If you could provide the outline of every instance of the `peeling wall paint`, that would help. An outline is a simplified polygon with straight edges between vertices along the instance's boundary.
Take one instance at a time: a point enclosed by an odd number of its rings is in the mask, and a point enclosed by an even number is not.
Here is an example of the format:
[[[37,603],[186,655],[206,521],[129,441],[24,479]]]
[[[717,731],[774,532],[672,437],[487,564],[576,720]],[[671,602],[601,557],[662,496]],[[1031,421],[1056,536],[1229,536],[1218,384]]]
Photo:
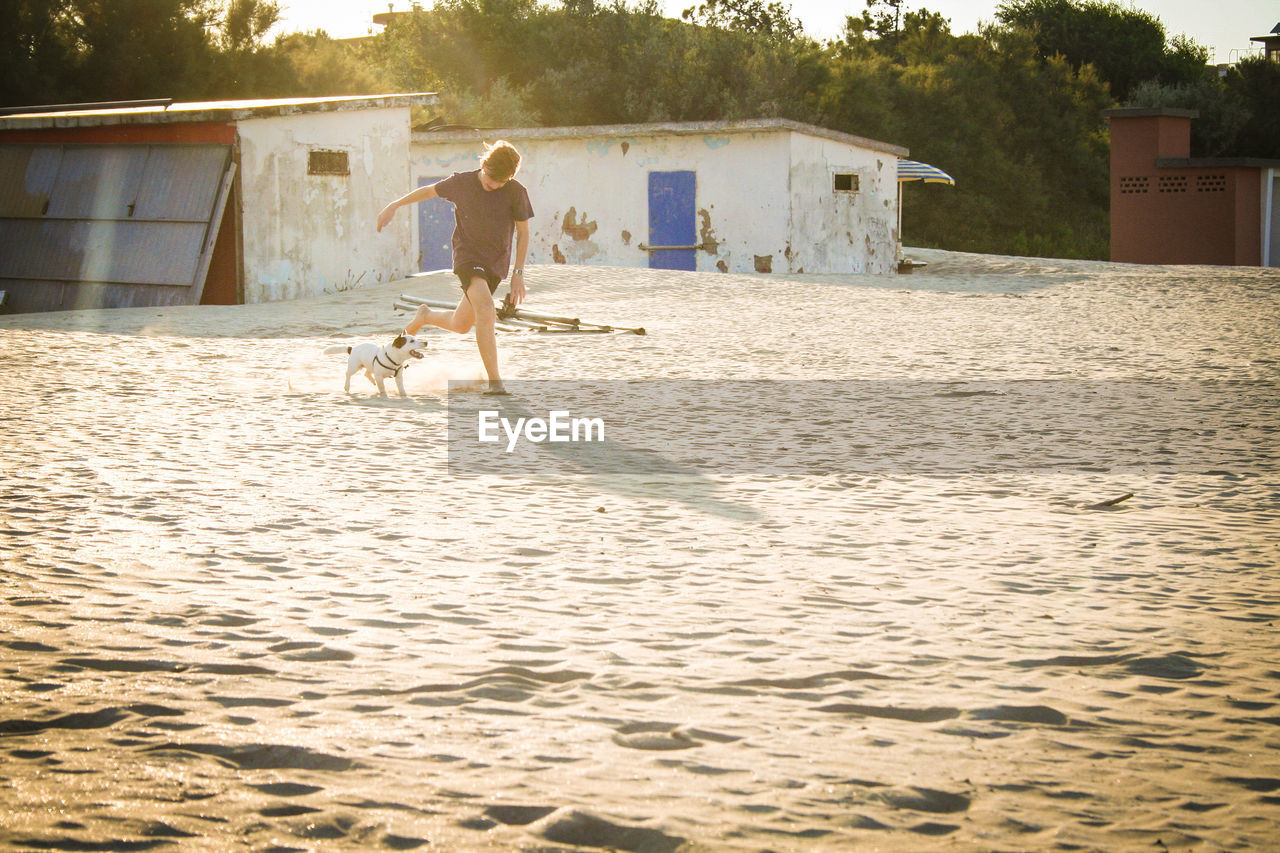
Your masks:
[[[598,231],[598,222],[588,220],[584,211],[579,220],[576,208],[570,207],[561,220],[561,232],[570,238],[564,248],[564,260],[558,262],[582,264],[600,254],[600,247],[590,239]]]
[[[588,221],[584,212],[581,222],[577,221],[576,208],[570,207],[569,211],[564,215],[562,223],[562,230],[574,240],[582,241],[587,239],[599,229],[596,221]]]
[[[796,134],[792,136],[791,178],[792,209],[791,239],[786,256],[789,272],[890,274],[896,271],[897,159],[878,152],[845,145],[832,140]],[[835,174],[857,175],[857,192],[838,192],[833,189]]]
[[[788,126],[736,132],[671,133],[645,125],[620,129],[502,129],[484,134],[414,134],[412,149],[413,179],[476,168],[483,142],[507,138],[523,153],[519,180],[528,188],[535,212],[531,227],[530,263],[592,264],[631,267],[648,267],[649,220],[648,178],[653,171],[695,171],[696,179],[695,221],[700,249],[693,254],[699,271],[795,273],[894,272],[897,210],[896,154],[805,133]],[[859,175],[859,192],[835,194],[832,181],[836,171]]]
[[[700,223],[699,236],[699,241],[703,251],[714,256],[719,253],[719,242],[715,236],[710,213],[706,208],[698,209],[698,215]]]
[[[393,108],[327,113],[305,113],[247,120],[238,123],[241,163],[245,303],[297,298],[400,278],[412,272],[415,243],[410,216],[401,216],[379,235],[376,230],[376,214],[386,203],[409,189],[409,108]],[[308,157],[311,150],[347,151],[349,175],[308,175]]]

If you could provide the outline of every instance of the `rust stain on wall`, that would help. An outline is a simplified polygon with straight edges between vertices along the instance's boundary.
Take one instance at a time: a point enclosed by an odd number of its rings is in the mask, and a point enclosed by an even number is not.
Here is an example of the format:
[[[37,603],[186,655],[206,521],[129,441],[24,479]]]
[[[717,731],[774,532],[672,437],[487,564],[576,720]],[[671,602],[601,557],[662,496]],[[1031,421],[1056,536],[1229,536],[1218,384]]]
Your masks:
[[[621,143],[621,151],[624,156],[629,152],[630,143],[625,141]]]
[[[760,256],[755,254],[754,259],[755,271],[759,273],[771,273],[773,256],[771,255]]]
[[[723,273],[728,273],[728,267],[727,263],[723,260],[719,260],[716,265],[718,270]]]
[[[552,249],[553,259],[556,264],[566,264],[566,259],[564,255],[560,250],[558,244],[553,244]]]
[[[632,238],[632,233],[624,229],[621,233],[621,237],[624,245],[629,246]]]
[[[597,222],[592,220],[588,222],[584,213],[581,222],[577,221],[577,215],[576,208],[571,207],[564,217],[562,224],[562,231],[573,239],[578,241],[587,240],[594,234],[598,227]]]
[[[699,209],[698,214],[701,219],[700,238],[703,249],[709,254],[714,255],[718,252],[718,242],[711,224],[711,217],[708,209]]]

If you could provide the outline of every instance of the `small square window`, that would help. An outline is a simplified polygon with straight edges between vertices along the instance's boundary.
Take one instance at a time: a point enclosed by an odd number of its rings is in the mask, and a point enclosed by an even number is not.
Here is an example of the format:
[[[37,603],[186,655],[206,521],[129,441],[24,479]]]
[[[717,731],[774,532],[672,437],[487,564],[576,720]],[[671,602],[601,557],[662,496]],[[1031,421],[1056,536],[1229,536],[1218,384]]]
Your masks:
[[[348,155],[345,151],[310,150],[308,160],[308,175],[350,175]]]
[[[833,188],[835,192],[858,192],[860,188],[859,177],[857,174],[849,173],[834,173],[834,184]]]

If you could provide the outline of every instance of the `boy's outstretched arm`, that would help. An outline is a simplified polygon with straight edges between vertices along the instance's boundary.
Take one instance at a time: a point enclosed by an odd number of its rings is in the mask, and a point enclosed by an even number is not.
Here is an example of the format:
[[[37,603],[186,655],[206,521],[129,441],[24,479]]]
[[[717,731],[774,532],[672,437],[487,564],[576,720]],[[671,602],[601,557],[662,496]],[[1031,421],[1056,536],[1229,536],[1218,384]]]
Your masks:
[[[396,210],[400,207],[420,202],[437,196],[434,185],[420,187],[391,202],[379,212],[377,219],[377,229],[379,233],[393,218]]]
[[[514,271],[511,278],[510,293],[511,300],[513,305],[518,305],[522,303],[526,295],[526,290],[523,271],[530,242],[530,230],[528,220],[515,222],[516,238],[514,265]]]

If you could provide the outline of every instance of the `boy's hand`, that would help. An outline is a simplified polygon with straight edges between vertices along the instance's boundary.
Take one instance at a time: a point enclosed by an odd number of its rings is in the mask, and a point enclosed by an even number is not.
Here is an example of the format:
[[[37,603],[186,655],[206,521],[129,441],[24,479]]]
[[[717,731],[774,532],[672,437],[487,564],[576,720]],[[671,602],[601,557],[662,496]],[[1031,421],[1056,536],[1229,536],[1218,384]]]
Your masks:
[[[526,289],[523,272],[517,272],[512,274],[510,289],[509,300],[513,306],[518,306],[524,301],[526,294]]]
[[[377,220],[377,231],[381,232],[385,226],[391,222],[398,207],[394,203],[388,205],[382,209],[378,215]]]

